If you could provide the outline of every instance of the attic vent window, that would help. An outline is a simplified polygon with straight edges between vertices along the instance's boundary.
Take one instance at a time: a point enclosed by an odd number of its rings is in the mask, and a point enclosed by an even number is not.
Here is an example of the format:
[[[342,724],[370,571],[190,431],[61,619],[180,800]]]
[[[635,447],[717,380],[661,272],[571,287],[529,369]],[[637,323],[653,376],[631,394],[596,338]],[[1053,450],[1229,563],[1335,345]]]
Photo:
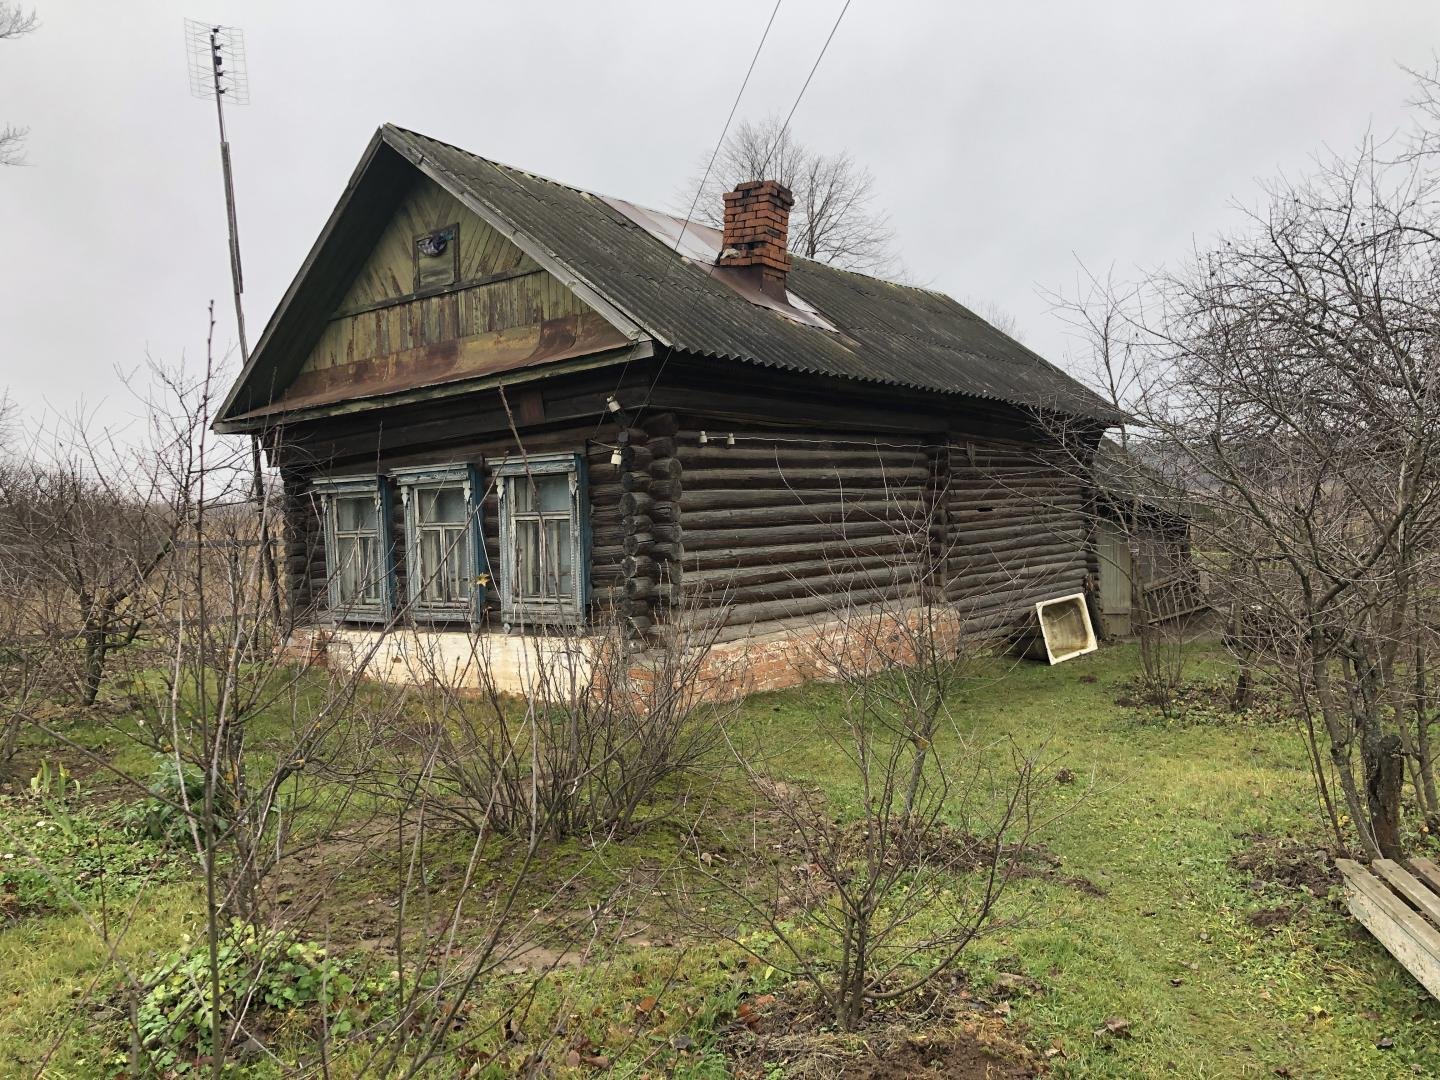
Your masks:
[[[416,237],[414,246],[415,258],[415,291],[455,284],[458,279],[459,247],[458,240],[459,224],[453,224]]]

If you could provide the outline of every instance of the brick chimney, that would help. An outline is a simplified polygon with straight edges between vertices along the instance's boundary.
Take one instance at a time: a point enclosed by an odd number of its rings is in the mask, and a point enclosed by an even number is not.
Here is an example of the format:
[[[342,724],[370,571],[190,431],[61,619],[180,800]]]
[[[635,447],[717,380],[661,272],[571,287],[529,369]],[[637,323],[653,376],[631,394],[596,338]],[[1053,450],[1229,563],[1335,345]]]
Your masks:
[[[721,267],[744,268],[759,289],[769,297],[782,303],[787,302],[786,277],[792,263],[787,249],[789,212],[793,204],[792,192],[777,181],[746,181],[724,195],[723,247],[718,263]]]

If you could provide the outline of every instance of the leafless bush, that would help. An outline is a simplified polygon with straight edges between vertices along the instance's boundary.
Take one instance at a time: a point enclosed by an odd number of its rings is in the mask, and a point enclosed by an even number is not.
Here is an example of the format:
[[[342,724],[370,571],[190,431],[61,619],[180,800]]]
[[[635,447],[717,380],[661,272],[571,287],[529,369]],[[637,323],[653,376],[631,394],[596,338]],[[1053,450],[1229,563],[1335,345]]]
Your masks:
[[[760,805],[789,841],[759,890],[716,868],[697,835],[694,842],[702,888],[679,884],[682,909],[711,930],[731,934],[742,947],[813,986],[835,1026],[852,1031],[875,1003],[904,998],[954,968],[967,945],[998,925],[995,908],[1008,883],[1021,872],[1036,830],[1043,822],[1038,794],[1042,749],[1026,751],[1014,740],[985,743],[970,736],[954,710],[955,693],[976,674],[970,662],[989,649],[987,640],[966,633],[965,614],[942,598],[951,540],[937,516],[944,499],[892,490],[884,513],[896,542],[891,562],[854,585],[865,604],[849,602],[822,576],[809,596],[833,601],[794,640],[793,660],[800,673],[834,683],[839,702],[830,721],[833,756],[823,792],[778,779],[767,770],[769,753],[732,742],[731,753]],[[842,540],[831,550],[837,562],[853,567],[855,555]],[[758,938],[738,932],[738,924],[759,922],[767,932]],[[742,911],[736,922],[722,922],[711,912]]]
[[[897,663],[892,635],[880,633],[878,655],[866,643],[840,652],[827,645],[816,657],[839,683],[840,702],[833,722],[833,762],[823,791],[775,779],[754,747],[732,745],[735,761],[785,844],[776,864],[761,872],[762,883],[737,884],[728,871],[716,871],[697,838],[695,853],[703,887],[679,885],[679,903],[709,931],[728,935],[763,961],[813,985],[832,1021],[843,1030],[853,1030],[875,1003],[904,998],[955,967],[968,944],[997,927],[996,906],[1011,879],[1022,873],[1035,830],[1042,824],[1037,782],[1044,770],[1039,757],[1010,740],[988,745],[966,737],[944,707],[945,691],[924,664]],[[889,624],[901,636],[924,637],[929,631],[906,618]],[[759,938],[739,932],[738,926],[759,922],[767,932]],[[856,624],[887,626],[868,612]],[[719,921],[721,911],[742,913],[736,922]],[[948,745],[942,757],[933,746],[942,733]],[[739,838],[727,848],[745,850]]]
[[[1175,533],[1188,534],[1193,509],[1173,457],[1140,420],[1153,396],[1150,338],[1137,320],[1141,306],[1136,287],[1117,281],[1113,275],[1099,276],[1082,266],[1074,294],[1051,293],[1052,307],[1083,348],[1088,367],[1085,380],[1115,409],[1115,435],[1094,442],[1077,422],[1052,415],[1046,423],[1061,451],[1060,467],[1090,488],[1097,559],[1102,579],[1108,575],[1128,579],[1128,614],[1141,665],[1141,691],[1148,701],[1168,715],[1184,680],[1187,621],[1166,603],[1180,594],[1195,604],[1201,599],[1190,561],[1190,542],[1177,540]],[[1098,598],[1106,596],[1102,580]]]
[[[56,643],[50,636],[37,631],[26,591],[17,574],[0,569],[0,590],[4,595],[0,600],[0,768],[9,762],[17,750],[21,733],[34,708],[55,687],[54,662]]]
[[[468,861],[457,879],[441,879],[432,849],[447,820],[436,815],[431,776],[423,767],[394,769],[393,736],[415,718],[416,688],[367,682],[376,652],[395,628],[387,625],[346,665],[321,671],[296,663],[280,650],[284,628],[276,626],[253,509],[231,505],[249,488],[248,449],[210,435],[214,371],[190,381],[171,381],[173,407],[156,422],[177,432],[164,462],[174,504],[186,508],[151,588],[164,599],[163,616],[145,629],[163,666],[128,685],[129,703],[141,722],[118,727],[156,752],[168,780],[145,789],[145,778],[127,778],[193,851],[203,880],[205,933],[198,947],[151,983],[128,971],[135,1008],[130,1070],[139,1076],[159,1046],[202,1055],[216,1077],[239,1058],[275,1057],[263,994],[276,964],[300,955],[319,965],[311,936],[326,933],[336,885],[346,873],[382,858],[398,871],[382,909],[391,914],[389,972],[369,1012],[339,1024],[317,992],[318,1026],[300,1074],[329,1074],[332,1058],[344,1055],[347,1075],[414,1075],[443,1050],[466,1049],[481,1063],[493,1051],[476,1045],[521,1014],[549,968],[539,964],[528,987],[488,1004],[484,1017],[469,1017],[469,1002],[525,948],[527,923],[535,909],[533,852],[510,861],[493,829],[471,835]],[[156,1005],[176,977],[189,1005],[170,1020]],[[435,687],[437,700],[458,700],[459,688],[449,681]],[[596,938],[600,928],[583,923],[568,929]],[[536,815],[535,829],[548,834],[549,821]],[[608,899],[596,897],[587,921]],[[382,789],[384,801],[361,798]]]
[[[642,811],[671,796],[701,767],[714,761],[724,723],[736,706],[705,700],[714,623],[702,622],[638,654],[621,626],[593,628],[583,635],[558,627],[528,640],[522,674],[529,689],[523,699],[501,693],[487,639],[472,637],[465,671],[473,677],[473,688],[461,690],[439,674],[437,664],[424,665],[423,722],[408,729],[404,753],[424,765],[434,813],[480,833],[496,832],[526,839],[532,851],[543,840],[579,836],[597,844],[632,831]]]
[[[178,439],[194,436],[158,425],[132,444],[116,433],[91,431],[84,417],[61,423],[31,443],[26,461],[13,463],[0,474],[0,546],[21,590],[19,606],[31,621],[27,635],[56,641],[68,638],[77,645],[77,662],[69,666],[79,699],[88,706],[96,701],[113,654],[135,642],[147,624],[166,604],[161,570],[193,510],[189,491],[171,475],[169,463]]]

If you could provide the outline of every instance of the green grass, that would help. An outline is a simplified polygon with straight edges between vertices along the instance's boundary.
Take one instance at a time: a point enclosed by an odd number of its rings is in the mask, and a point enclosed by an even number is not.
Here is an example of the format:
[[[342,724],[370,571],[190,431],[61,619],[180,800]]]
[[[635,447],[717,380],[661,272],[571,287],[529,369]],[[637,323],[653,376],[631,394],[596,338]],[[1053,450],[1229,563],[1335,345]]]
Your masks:
[[[1250,832],[1325,842],[1298,730],[1281,724],[1174,724],[1116,704],[1137,666],[1133,648],[1119,647],[1054,668],[1031,665],[989,669],[954,707],[969,744],[984,746],[1011,734],[1075,772],[1078,781],[1054,793],[1071,804],[1041,839],[1070,873],[1092,880],[1105,894],[1094,898],[1061,886],[1024,883],[1010,895],[1001,914],[1026,911],[1029,925],[978,943],[967,960],[977,974],[1018,965],[1046,988],[1042,994],[1015,1001],[1013,1018],[1029,1028],[1033,1044],[1064,1049],[1050,1061],[1056,1075],[1082,1077],[1217,1076],[1409,1076],[1440,1070],[1440,1007],[1335,904],[1294,890],[1255,891],[1229,863]],[[854,811],[855,785],[834,775],[832,689],[813,686],[754,698],[747,704],[748,736],[758,745],[783,748],[778,756],[790,777],[824,786],[838,809]],[[1289,922],[1267,930],[1251,926],[1247,914],[1283,905],[1296,909]],[[1132,1038],[1095,1038],[1094,1031],[1116,1014],[1130,1021]],[[1197,650],[1189,673],[1202,677],[1224,673],[1218,657]],[[959,767],[960,738],[937,741],[937,750]],[[1391,1050],[1375,1047],[1383,1037],[1394,1041]]]
[[[152,965],[156,956],[174,948],[184,934],[199,929],[194,889],[184,884],[150,888],[137,900],[131,899],[110,930],[110,941],[104,940],[93,921],[74,913],[24,920],[0,931],[0,1077],[34,1076],[49,1054],[46,1077],[58,1080],[105,1075],[103,1063],[110,1055],[118,1018],[104,1005],[126,970],[140,974]]]
[[[1025,879],[1011,888],[999,913],[1017,923],[976,944],[965,956],[969,977],[981,989],[1000,970],[1031,976],[1044,991],[1014,999],[1007,1025],[1035,1048],[1058,1047],[1049,1068],[1061,1077],[1396,1077],[1434,1074],[1440,1067],[1440,1007],[1333,901],[1276,885],[1258,887],[1230,865],[1252,832],[1324,844],[1303,746],[1292,726],[1241,721],[1168,723],[1115,702],[1136,670],[1134,650],[1122,646],[1057,667],[991,665],[953,703],[958,730],[937,741],[936,752],[958,770],[976,750],[1012,736],[1075,774],[1074,784],[1047,783],[1047,795],[1062,812],[1041,839],[1069,874],[1093,882],[1104,894],[1095,896],[1053,880]],[[676,1071],[695,1080],[726,1075],[722,1059],[709,1048],[745,993],[805,994],[774,972],[742,964],[736,949],[684,940],[674,947],[609,946],[587,967],[560,972],[541,988],[533,1015],[537,1026],[575,1010],[593,1040],[633,1063],[661,1041],[684,1031],[698,1047]],[[90,1076],[121,1024],[96,1012],[119,973],[91,927],[75,914],[26,915],[0,931],[0,1076],[33,1074],[42,1048],[59,1039],[49,1076]],[[751,698],[733,728],[737,743],[763,749],[771,775],[824,788],[837,817],[854,815],[858,790],[836,755],[836,689],[812,686]],[[682,827],[723,828],[726,813],[741,814],[743,800],[730,789],[597,854],[573,843],[560,848],[524,900],[538,902],[555,882],[574,877],[570,904],[676,860]],[[151,887],[116,951],[121,961],[144,970],[196,928],[197,892],[186,883]],[[337,912],[393,887],[399,867],[378,856],[335,891]],[[114,737],[77,726],[71,735],[145,771],[150,763]],[[432,864],[438,873],[457,873],[469,853],[464,839],[437,837]],[[1096,1037],[1093,1032],[1111,1015],[1129,1020],[1131,1038]],[[1223,662],[1202,650],[1192,658],[1191,674],[1222,676]],[[1249,914],[1284,906],[1292,917],[1267,929],[1251,925]],[[662,1003],[637,1036],[635,1004],[653,993]],[[640,917],[658,927],[665,905],[640,899]],[[479,1011],[508,992],[503,977],[489,987]],[[501,881],[509,864],[501,859],[485,872]]]
[[[1067,766],[1083,777],[1094,775],[1094,788],[1050,833],[1047,844],[1064,859],[1067,872],[1089,878],[1107,891],[1102,898],[1052,896],[1045,922],[981,949],[1017,954],[1027,971],[1050,989],[1015,1010],[1043,1044],[1057,1039],[1067,1055],[1054,1063],[1058,1074],[1080,1076],[1266,1076],[1280,1068],[1295,1076],[1399,1076],[1440,1063],[1440,1007],[1334,905],[1292,890],[1255,894],[1229,863],[1248,832],[1304,837],[1322,843],[1303,747],[1295,730],[1279,726],[1177,726],[1143,722],[1112,702],[1134,666],[1129,650],[1119,649],[1055,669],[1022,666],[1004,683],[1004,702],[976,703],[970,715],[982,733],[1008,728],[1050,737]],[[1297,908],[1293,919],[1272,932],[1251,927],[1246,914],[1283,904]],[[1095,1039],[1091,1033],[1111,1014],[1130,1020],[1133,1039]],[[1375,1048],[1381,1037],[1394,1039],[1393,1050]]]

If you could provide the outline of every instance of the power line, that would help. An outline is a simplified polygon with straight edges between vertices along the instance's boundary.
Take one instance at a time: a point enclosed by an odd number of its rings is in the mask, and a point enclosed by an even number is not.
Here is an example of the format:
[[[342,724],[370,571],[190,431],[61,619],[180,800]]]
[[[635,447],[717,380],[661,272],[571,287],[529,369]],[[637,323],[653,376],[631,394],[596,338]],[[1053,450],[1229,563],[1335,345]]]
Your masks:
[[[778,134],[759,171],[762,174],[754,179],[762,179],[764,172],[768,169],[770,158],[783,139],[789,124],[800,104],[838,29],[840,24],[849,8],[851,0],[845,0],[843,5],[812,66]],[[673,345],[667,347],[667,350],[659,365],[641,404],[636,410],[637,418],[648,407],[653,393],[674,350]],[[716,264],[711,264],[706,273],[707,282],[712,277]],[[623,381],[624,369],[622,368],[621,377]],[[696,203],[701,193],[697,192]],[[602,411],[601,422],[603,423],[604,415]],[[696,205],[692,203],[691,213]],[[696,300],[691,299],[691,307]],[[773,22],[774,15],[772,11],[771,21]],[[686,225],[690,221],[687,215]],[[767,25],[766,33],[768,34],[769,26]],[[684,228],[682,227],[681,235],[683,236]],[[716,155],[719,151],[719,146],[717,146]],[[727,131],[729,124],[729,120],[727,120]],[[731,114],[733,118],[734,107]],[[752,70],[754,64],[752,59]],[[677,250],[679,241],[677,239]],[[749,77],[747,72],[747,82]],[[722,142],[724,137],[722,132]],[[712,155],[712,165],[714,160]],[[619,387],[617,383],[617,392]]]
[[[798,108],[850,5],[851,0],[845,1],[810,71],[780,129],[761,167],[762,174],[768,167],[771,156],[782,143],[790,122]]]
[[[704,194],[706,184],[722,149],[729,130],[779,10],[783,0],[776,0],[741,84],[736,94],[719,137],[673,247],[671,253],[677,253],[700,200]],[[619,392],[630,362],[628,356],[622,365],[616,384],[615,393]],[[603,406],[592,439],[604,423],[609,410]],[[670,345],[661,366],[662,370],[674,347]],[[665,273],[667,281],[671,269],[668,265]],[[645,408],[643,403],[637,411],[637,415]],[[707,273],[707,279],[713,271],[713,265]],[[646,405],[650,396],[647,391]]]
[[[741,99],[750,79],[781,4],[781,0],[777,0],[735,99],[700,182],[673,249],[678,252],[681,243],[701,197],[725,140]]]

